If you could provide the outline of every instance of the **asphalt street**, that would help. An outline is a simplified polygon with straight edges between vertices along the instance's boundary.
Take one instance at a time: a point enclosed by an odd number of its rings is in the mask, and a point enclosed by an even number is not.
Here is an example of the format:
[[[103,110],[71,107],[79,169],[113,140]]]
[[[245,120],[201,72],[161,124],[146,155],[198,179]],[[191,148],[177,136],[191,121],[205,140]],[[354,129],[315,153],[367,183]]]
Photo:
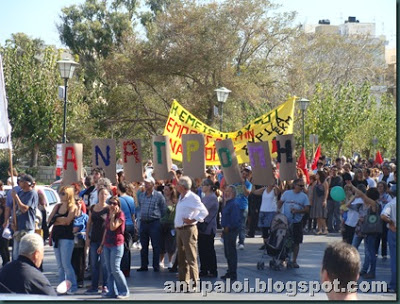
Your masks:
[[[262,244],[262,238],[258,236],[245,240],[245,250],[238,250],[238,281],[237,285],[231,287],[231,292],[219,292],[221,288],[205,295],[205,289],[215,284],[222,288],[222,281],[218,278],[206,280],[209,281],[200,292],[184,293],[168,292],[164,290],[168,281],[173,282],[177,280],[177,274],[171,273],[166,268],[157,273],[150,266],[148,272],[137,272],[136,269],[140,267],[140,254],[138,249],[132,248],[132,260],[131,275],[127,280],[130,291],[129,300],[141,301],[156,300],[198,300],[202,301],[213,300],[300,300],[314,301],[328,300],[324,292],[318,292],[311,296],[310,291],[301,293],[294,288],[292,281],[319,281],[320,268],[324,250],[327,244],[341,239],[339,234],[325,236],[305,235],[304,242],[301,246],[298,261],[300,268],[292,269],[272,270],[269,266],[270,257],[266,256],[262,259],[263,251],[258,249]],[[44,272],[53,286],[57,286],[58,282],[56,262],[52,247],[45,245]],[[378,256],[375,281],[389,281],[390,277],[389,259],[385,261]],[[362,293],[358,292],[359,300],[390,301],[396,300],[396,295],[383,292],[374,293],[370,292]],[[102,295],[84,295],[85,290],[90,286],[90,281],[85,281],[85,287],[79,289],[78,294],[59,296],[60,300],[100,300]],[[217,255],[219,277],[226,273],[227,265],[223,251],[223,246],[219,237],[215,237],[215,244]],[[239,291],[242,284],[244,289],[248,284],[248,290],[254,291],[257,286],[263,287],[261,282],[269,282],[271,287],[274,283],[278,288],[287,287],[281,292],[274,291],[254,292]],[[266,264],[264,269],[257,269],[257,264],[260,260]],[[364,257],[364,249],[362,244],[360,250],[362,261]],[[4,295],[0,295],[0,301],[8,298]],[[364,286],[371,284],[371,280],[364,282]],[[35,296],[31,296],[29,300],[34,300]],[[364,281],[360,279],[358,283]],[[283,283],[275,283],[279,281]]]

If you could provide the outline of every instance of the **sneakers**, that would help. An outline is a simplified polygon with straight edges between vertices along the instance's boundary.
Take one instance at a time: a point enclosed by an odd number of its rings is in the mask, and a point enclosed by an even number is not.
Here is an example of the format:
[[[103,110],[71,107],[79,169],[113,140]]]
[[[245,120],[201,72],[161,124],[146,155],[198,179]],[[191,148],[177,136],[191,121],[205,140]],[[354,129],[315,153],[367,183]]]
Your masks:
[[[173,263],[171,262],[169,262],[168,267],[168,269],[171,269],[173,267]]]
[[[244,245],[243,244],[239,244],[238,249],[243,250],[244,250]]]
[[[94,295],[98,294],[98,290],[96,289],[90,289],[86,290],[84,294],[87,295]]]
[[[140,241],[138,241],[134,243],[133,246],[135,248],[141,250],[142,248]]]
[[[102,296],[108,294],[109,292],[108,288],[105,286],[102,288],[102,294],[101,292]]]
[[[129,294],[127,293],[123,293],[125,294],[121,294],[117,296],[117,299],[125,299],[129,298]]]
[[[162,263],[161,261],[159,264],[160,269],[166,268],[164,266],[164,265],[163,261]]]

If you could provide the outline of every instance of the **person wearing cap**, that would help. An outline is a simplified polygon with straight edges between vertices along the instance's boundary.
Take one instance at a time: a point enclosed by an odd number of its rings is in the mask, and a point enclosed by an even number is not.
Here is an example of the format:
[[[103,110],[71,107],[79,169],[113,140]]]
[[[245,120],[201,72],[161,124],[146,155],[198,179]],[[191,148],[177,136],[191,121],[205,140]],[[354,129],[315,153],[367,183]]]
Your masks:
[[[176,207],[174,223],[176,234],[176,240],[178,251],[178,262],[179,280],[189,284],[189,281],[196,282],[199,278],[197,259],[197,252],[198,230],[196,224],[199,222],[203,222],[209,213],[207,209],[198,196],[190,190],[192,187],[192,180],[187,176],[182,176],[178,182],[177,191],[180,193],[180,197]]]
[[[14,260],[18,259],[19,246],[21,238],[26,234],[34,233],[35,229],[35,219],[36,209],[38,206],[39,200],[37,192],[33,189],[34,187],[34,179],[29,175],[25,175],[20,178],[19,186],[20,184],[21,190],[17,193],[14,188],[11,193],[13,200],[16,207],[16,219],[17,227],[14,227],[13,253],[12,255]]]
[[[251,192],[252,188],[252,184],[249,180],[252,170],[251,166],[246,166],[242,171],[242,176],[243,182],[234,184],[236,188],[237,193],[236,198],[239,204],[241,215],[241,226],[239,232],[239,237],[238,248],[243,251],[244,247],[244,242],[246,235],[246,223],[248,215],[248,197]]]
[[[155,180],[151,177],[146,177],[144,180],[145,188],[145,192],[140,193],[138,196],[138,200],[141,212],[140,229],[140,240],[142,248],[141,251],[141,267],[136,271],[148,271],[148,265],[149,263],[148,258],[149,244],[150,238],[153,249],[153,271],[158,272],[160,268],[159,266],[160,248],[161,229],[160,220],[166,212],[167,207],[164,196],[159,192],[154,190]]]

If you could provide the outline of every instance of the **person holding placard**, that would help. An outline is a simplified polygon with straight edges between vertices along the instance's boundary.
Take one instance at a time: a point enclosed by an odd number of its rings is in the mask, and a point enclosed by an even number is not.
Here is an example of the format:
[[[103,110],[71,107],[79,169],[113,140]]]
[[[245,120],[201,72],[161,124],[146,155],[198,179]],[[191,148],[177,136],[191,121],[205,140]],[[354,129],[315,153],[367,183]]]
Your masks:
[[[228,267],[227,271],[225,275],[221,276],[221,279],[226,279],[237,280],[237,256],[236,241],[240,228],[240,222],[241,214],[240,207],[236,199],[236,189],[238,188],[233,185],[228,185],[224,193],[224,197],[226,202],[224,207],[222,211],[221,224],[223,228],[222,237],[224,241],[224,253],[227,260]]]
[[[212,180],[208,179],[204,179],[202,183],[202,191],[204,195],[201,200],[206,207],[209,213],[207,217],[205,218],[203,223],[198,223],[198,247],[200,262],[200,270],[199,277],[205,277],[207,276],[212,277],[218,277],[217,266],[217,261],[216,254],[214,246],[214,240],[217,228],[217,224],[216,220],[219,207],[218,199],[215,193],[214,184]]]
[[[207,215],[209,214],[207,209],[196,194],[191,191],[192,185],[192,180],[187,176],[182,176],[179,180],[177,187],[177,191],[181,194],[176,209],[174,222],[176,233],[176,239],[178,251],[178,259],[179,281],[185,281],[188,285],[190,280],[196,282],[199,278],[197,260],[197,243],[198,237],[197,222],[203,222]]]
[[[242,176],[243,182],[235,184],[233,185],[237,187],[236,192],[236,199],[239,204],[241,215],[241,226],[239,233],[239,237],[238,248],[243,251],[244,247],[244,243],[246,235],[246,224],[248,213],[248,197],[251,192],[252,186],[251,182],[249,180],[252,170],[251,166],[246,166],[242,171]]]

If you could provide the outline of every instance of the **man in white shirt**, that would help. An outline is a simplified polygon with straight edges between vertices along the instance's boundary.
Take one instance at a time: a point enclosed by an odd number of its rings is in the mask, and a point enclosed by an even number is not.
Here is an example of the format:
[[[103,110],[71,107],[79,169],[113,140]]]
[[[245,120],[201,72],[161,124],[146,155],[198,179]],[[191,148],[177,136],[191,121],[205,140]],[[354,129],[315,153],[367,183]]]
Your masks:
[[[395,196],[389,203],[387,203],[381,214],[382,220],[386,222],[388,227],[387,238],[389,246],[390,254],[391,279],[388,287],[390,292],[396,292],[397,281],[396,258],[396,233],[397,229],[396,216],[396,211],[397,207],[396,206],[397,200]]]
[[[197,260],[197,238],[198,240],[197,222],[203,222],[204,218],[208,215],[208,210],[197,195],[191,191],[192,183],[191,179],[187,176],[182,176],[179,180],[176,188],[180,195],[176,208],[174,224],[176,231],[176,240],[178,251],[178,258],[179,280],[184,281],[188,284],[191,280],[195,283],[199,278]]]

